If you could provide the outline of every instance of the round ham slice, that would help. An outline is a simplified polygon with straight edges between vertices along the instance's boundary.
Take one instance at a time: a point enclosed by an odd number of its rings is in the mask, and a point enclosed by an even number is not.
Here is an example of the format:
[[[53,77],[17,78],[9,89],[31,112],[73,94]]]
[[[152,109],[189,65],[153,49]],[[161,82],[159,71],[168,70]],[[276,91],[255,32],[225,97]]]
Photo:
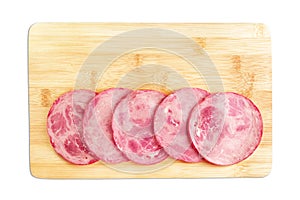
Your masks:
[[[250,156],[255,150],[261,141],[263,129],[262,117],[258,109],[251,100],[241,95],[234,93],[228,92],[226,93],[218,93],[212,94],[207,97],[201,102],[195,106],[191,113],[189,123],[189,132],[192,140],[196,148],[205,159],[210,162],[217,165],[231,165],[239,162]]]
[[[159,104],[163,99],[165,95],[157,91],[151,90],[136,90],[130,94],[120,101],[115,110],[113,116],[112,129],[113,127],[113,137],[116,144],[121,151],[125,154],[127,158],[136,163],[146,165],[154,164],[159,162],[167,158],[169,156],[167,154],[159,144],[156,139],[154,135],[153,126],[153,119],[154,113],[156,109]]]
[[[118,102],[132,91],[130,89],[120,88],[112,88],[103,91],[94,97],[87,106],[83,120],[83,139],[88,148],[101,160],[107,163],[114,164],[126,161],[129,161],[126,157],[116,146],[113,139],[113,133],[111,125],[113,112]]]
[[[198,102],[203,100],[209,93],[204,90],[196,88],[182,88],[174,92],[166,97],[157,108],[154,119],[154,129],[155,135],[157,139],[160,144],[164,149],[172,158],[180,160],[187,162],[199,162],[203,159],[192,143],[187,128],[189,115],[192,109]]]
[[[88,103],[96,94],[94,92],[87,90],[76,90],[64,94],[57,99],[53,104],[48,114],[47,121],[47,129],[51,144],[56,152],[60,155],[66,160],[74,164],[84,165],[93,163],[99,160],[88,149],[82,140],[81,136],[82,132],[82,121],[85,109]]]

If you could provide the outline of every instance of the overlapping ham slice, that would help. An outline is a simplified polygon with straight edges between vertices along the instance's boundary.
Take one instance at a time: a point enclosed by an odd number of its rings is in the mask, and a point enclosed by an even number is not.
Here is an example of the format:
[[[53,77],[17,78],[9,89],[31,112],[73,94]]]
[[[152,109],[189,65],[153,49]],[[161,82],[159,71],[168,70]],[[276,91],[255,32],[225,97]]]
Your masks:
[[[83,142],[81,137],[82,131],[82,121],[85,109],[88,103],[97,93],[87,90],[76,90],[64,94],[57,99],[53,104],[48,114],[47,121],[47,130],[50,137],[50,141],[55,151],[60,155],[66,160],[74,164],[84,165],[93,163],[99,160],[88,149]]]
[[[173,92],[173,93],[169,95],[161,102],[156,111],[154,118],[154,129],[155,135],[157,139],[160,144],[164,149],[172,158],[180,160],[187,162],[200,162],[202,158],[198,151],[194,147],[188,133],[188,123],[189,115],[192,109],[198,102],[203,100],[209,93],[204,90],[196,88],[183,88]]]
[[[195,146],[202,156],[208,161],[214,164],[221,165],[231,165],[239,162],[250,156],[255,150],[261,141],[263,128],[262,118],[260,113],[256,106],[247,98],[241,95],[230,92],[225,93],[218,93],[212,94],[205,98],[205,100],[195,106],[191,113],[189,123],[189,132],[192,140]]]
[[[113,116],[112,126],[114,134],[113,134],[116,144],[121,151],[125,154],[127,158],[136,163],[146,165],[154,164],[160,162],[169,156],[159,144],[156,139],[154,135],[153,126],[153,119],[154,113],[156,109],[159,104],[165,97],[165,95],[157,91],[151,90],[136,90],[130,94],[120,101],[115,110]]]
[[[112,124],[112,118],[113,112],[117,104],[123,98],[128,95],[131,91],[130,89],[120,88],[113,88],[102,91],[90,101],[90,102],[86,108],[85,114],[83,120],[83,139],[88,148],[102,161],[112,164],[123,162],[128,160],[124,154],[117,148],[113,139],[113,132],[111,124]]]

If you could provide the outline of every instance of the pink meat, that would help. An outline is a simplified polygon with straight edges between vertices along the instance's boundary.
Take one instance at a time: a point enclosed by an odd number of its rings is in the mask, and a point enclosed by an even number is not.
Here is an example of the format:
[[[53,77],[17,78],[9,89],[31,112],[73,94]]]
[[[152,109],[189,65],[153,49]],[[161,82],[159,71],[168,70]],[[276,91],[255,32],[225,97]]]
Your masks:
[[[192,140],[195,146],[202,156],[209,162],[219,165],[231,165],[239,162],[247,158],[255,151],[261,140],[263,128],[263,124],[261,114],[255,105],[247,98],[241,95],[229,92],[227,93],[220,93],[212,94],[205,98],[206,99],[194,107],[190,116],[189,125],[189,132]]]
[[[81,138],[82,130],[82,120],[85,109],[89,101],[95,96],[94,92],[86,90],[76,90],[64,94],[57,99],[53,104],[48,114],[47,121],[47,129],[51,144],[56,152],[60,155],[66,160],[74,164],[84,165],[93,163],[97,161],[96,157],[87,149]]]
[[[113,120],[112,124],[114,140],[120,150],[132,161],[136,163],[141,164],[148,165],[157,163],[167,158],[168,155],[166,153],[157,141],[154,135],[153,128],[153,120],[154,112],[159,104],[165,96],[165,95],[157,91],[149,90],[136,90],[124,98],[120,102],[117,106],[113,115]]]
[[[200,162],[202,158],[199,153],[195,148],[189,136],[187,126],[189,115],[192,109],[198,102],[203,100],[209,93],[204,90],[196,88],[184,88],[176,91],[165,98],[158,107],[155,114],[154,121],[154,129],[155,135],[157,139],[160,144],[164,149],[172,158],[180,160],[187,162]]]
[[[101,160],[107,163],[116,164],[114,163],[118,163],[129,160],[126,157],[116,146],[113,139],[113,133],[111,125],[112,121],[113,112],[118,102],[132,91],[124,88],[113,88],[111,89],[105,90],[100,93],[91,100],[86,109],[85,114],[83,120],[83,139],[88,148]]]

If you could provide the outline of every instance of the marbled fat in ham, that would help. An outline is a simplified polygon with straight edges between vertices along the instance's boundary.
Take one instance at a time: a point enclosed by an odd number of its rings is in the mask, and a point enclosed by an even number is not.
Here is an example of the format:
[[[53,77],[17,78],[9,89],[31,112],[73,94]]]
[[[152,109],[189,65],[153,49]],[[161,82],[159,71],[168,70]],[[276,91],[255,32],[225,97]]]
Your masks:
[[[156,111],[154,119],[154,129],[155,135],[157,139],[160,144],[164,149],[172,158],[180,160],[187,162],[200,162],[202,159],[202,157],[193,145],[188,133],[188,121],[189,115],[192,109],[198,102],[203,100],[209,93],[204,90],[196,88],[183,88],[173,92],[173,93],[169,95],[161,102]]]
[[[194,107],[190,116],[189,125],[189,132],[192,140],[195,146],[202,156],[208,161],[214,164],[221,165],[231,165],[239,162],[250,156],[255,150],[261,141],[263,128],[262,118],[259,111],[252,101],[241,95],[230,92],[225,93],[218,93],[212,94],[205,98],[206,99]]]
[[[130,89],[120,88],[113,88],[102,91],[90,101],[90,102],[86,108],[85,114],[83,120],[83,139],[88,148],[102,161],[112,164],[128,161],[127,157],[117,148],[113,140],[112,119],[113,112],[118,102],[132,91]]]
[[[94,92],[87,90],[75,90],[66,93],[59,97],[53,104],[48,114],[47,121],[47,129],[51,144],[56,152],[60,155],[66,160],[74,164],[84,165],[93,163],[99,160],[88,149],[83,142],[81,137],[82,131],[82,121],[85,109],[88,103],[96,94]]]
[[[147,165],[154,164],[160,162],[169,156],[159,144],[156,139],[154,135],[153,126],[153,119],[154,113],[156,109],[159,104],[166,96],[160,92],[152,90],[136,90],[124,98],[120,102],[117,106],[113,115],[112,127],[113,129],[113,137],[116,144],[121,151],[125,154],[127,158],[136,163],[141,164]]]

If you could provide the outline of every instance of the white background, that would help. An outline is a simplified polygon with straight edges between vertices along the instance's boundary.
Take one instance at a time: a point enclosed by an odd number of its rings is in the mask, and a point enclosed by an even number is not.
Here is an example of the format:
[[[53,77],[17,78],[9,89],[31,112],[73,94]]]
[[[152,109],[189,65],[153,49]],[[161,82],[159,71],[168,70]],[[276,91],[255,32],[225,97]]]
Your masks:
[[[300,153],[300,139],[299,94],[299,57],[300,32],[299,27],[299,7],[295,2],[287,0],[278,2],[257,0],[247,1],[192,1],[186,0],[179,2],[158,0],[140,1],[111,1],[107,2],[95,1],[82,1],[78,3],[71,1],[62,2],[57,0],[53,0],[48,2],[27,0],[28,1],[0,1],[0,20],[1,24],[0,39],[1,60],[0,67],[1,104],[0,114],[1,118],[0,141],[1,154],[0,158],[0,199],[10,198],[51,199],[57,198],[80,199],[104,198],[157,199],[161,197],[165,199],[177,198],[182,199],[257,199],[278,197],[288,199],[299,199],[300,179],[299,167]],[[36,22],[62,22],[68,22],[262,22],[268,25],[272,36],[273,72],[273,168],[271,174],[265,178],[245,179],[167,179],[159,180],[155,179],[137,180],[45,180],[33,178],[29,172],[29,135],[27,81],[27,34],[29,26]]]

